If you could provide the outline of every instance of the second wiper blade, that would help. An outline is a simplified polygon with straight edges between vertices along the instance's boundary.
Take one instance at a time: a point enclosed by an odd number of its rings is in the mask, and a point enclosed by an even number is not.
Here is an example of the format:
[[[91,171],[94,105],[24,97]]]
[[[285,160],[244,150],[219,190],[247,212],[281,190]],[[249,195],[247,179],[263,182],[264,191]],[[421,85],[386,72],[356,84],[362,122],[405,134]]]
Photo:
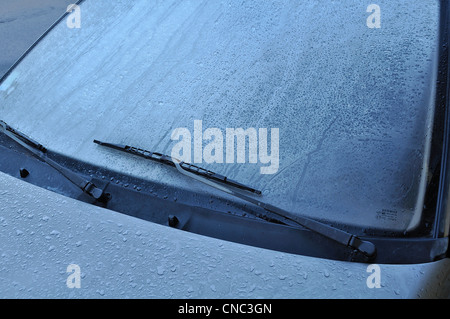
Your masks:
[[[220,182],[227,185],[259,195],[261,195],[261,191],[240,183],[230,179],[225,176],[216,173],[198,166],[184,162],[176,161],[181,163],[179,165],[186,171],[208,179]],[[93,142],[99,145],[117,150],[128,153],[171,166],[176,167],[174,163],[174,159],[170,156],[155,152],[153,152],[130,146],[126,145],[116,144],[104,142],[97,140]]]
[[[148,151],[125,145],[107,143],[96,140],[93,140],[96,144],[139,156],[168,165],[173,166],[181,173],[229,194],[260,207],[269,212],[291,221],[301,226],[341,244],[363,255],[366,261],[374,260],[376,256],[376,248],[373,243],[362,239],[352,234],[340,229],[306,217],[292,213],[249,196],[243,193],[239,190],[233,190],[217,183],[217,181],[230,185],[242,190],[243,189],[257,194],[261,194],[261,192],[249,187],[228,179],[223,176],[196,166],[178,160],[163,154]]]

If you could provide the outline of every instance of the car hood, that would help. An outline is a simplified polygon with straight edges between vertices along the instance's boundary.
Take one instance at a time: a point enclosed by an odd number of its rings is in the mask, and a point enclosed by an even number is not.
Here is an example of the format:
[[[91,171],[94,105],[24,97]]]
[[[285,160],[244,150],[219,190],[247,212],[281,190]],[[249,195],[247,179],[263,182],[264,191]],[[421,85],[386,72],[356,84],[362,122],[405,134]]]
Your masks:
[[[334,261],[277,252],[214,239],[151,223],[65,197],[32,185],[0,172],[0,195],[2,202],[0,209],[0,296],[5,298],[242,298],[421,298],[450,297],[450,261],[446,259],[432,263],[412,265],[379,265],[380,288],[369,288],[367,282],[370,275],[367,264]],[[69,289],[66,283],[70,274],[66,268],[73,264],[79,265],[81,289]]]

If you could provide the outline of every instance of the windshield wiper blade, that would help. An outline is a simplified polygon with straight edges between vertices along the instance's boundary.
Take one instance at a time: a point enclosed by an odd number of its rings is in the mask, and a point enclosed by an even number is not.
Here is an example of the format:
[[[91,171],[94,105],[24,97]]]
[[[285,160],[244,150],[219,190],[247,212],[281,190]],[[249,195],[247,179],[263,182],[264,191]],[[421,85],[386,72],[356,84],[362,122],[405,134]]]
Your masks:
[[[353,252],[357,252],[361,253],[366,261],[374,260],[377,251],[375,245],[371,242],[362,239],[352,234],[322,222],[292,213],[285,210],[261,201],[244,193],[240,190],[246,190],[259,195],[262,193],[247,186],[246,186],[230,180],[222,176],[163,154],[148,151],[125,145],[107,143],[96,140],[93,140],[96,144],[139,156],[151,160],[175,167],[182,174],[197,180],[203,183],[258,206],[267,211],[284,219],[292,222],[307,229],[330,239],[353,250]],[[238,189],[226,187],[230,185]],[[220,184],[216,181],[223,182]]]
[[[376,247],[372,242],[362,239],[357,236],[340,229],[313,219],[292,213],[270,204],[266,203],[242,193],[217,184],[211,181],[203,179],[201,176],[197,176],[188,172],[181,167],[180,163],[175,161],[174,164],[179,171],[183,174],[222,191],[258,206],[269,212],[291,221],[318,234],[319,234],[343,245],[357,252],[361,253],[366,261],[373,261],[376,257],[377,251]]]
[[[22,133],[14,129],[4,122],[0,120],[0,125],[2,133],[29,151],[35,156],[56,170],[69,181],[81,189],[82,192],[101,202],[105,202],[110,199],[110,195],[106,193],[95,185],[92,180],[88,180],[71,170],[64,167],[51,159],[47,155],[47,150],[44,146]]]
[[[184,162],[176,160],[182,168],[182,169],[186,171],[205,178],[211,180],[217,181],[226,185],[232,186],[238,189],[244,190],[261,196],[261,191],[240,183],[230,179],[225,176],[216,173],[198,166]],[[170,156],[155,152],[153,152],[130,146],[126,145],[115,144],[104,142],[97,140],[92,141],[99,145],[135,155],[167,165],[175,167],[175,160]]]

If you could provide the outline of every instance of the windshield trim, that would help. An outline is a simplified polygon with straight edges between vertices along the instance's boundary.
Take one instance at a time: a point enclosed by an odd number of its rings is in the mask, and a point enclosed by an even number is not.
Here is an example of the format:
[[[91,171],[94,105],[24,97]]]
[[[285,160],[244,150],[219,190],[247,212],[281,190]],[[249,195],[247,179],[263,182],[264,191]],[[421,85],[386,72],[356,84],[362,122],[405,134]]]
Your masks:
[[[439,68],[446,72],[440,72],[438,77],[439,85],[438,86],[437,99],[442,105],[442,121],[439,126],[442,136],[439,136],[438,141],[442,143],[441,158],[439,168],[439,182],[437,187],[438,197],[436,201],[436,211],[435,222],[432,231],[433,238],[448,237],[450,232],[450,212],[449,208],[450,204],[449,200],[450,190],[450,125],[450,55],[449,51],[450,37],[450,5],[445,1],[441,1],[441,26],[440,55]]]

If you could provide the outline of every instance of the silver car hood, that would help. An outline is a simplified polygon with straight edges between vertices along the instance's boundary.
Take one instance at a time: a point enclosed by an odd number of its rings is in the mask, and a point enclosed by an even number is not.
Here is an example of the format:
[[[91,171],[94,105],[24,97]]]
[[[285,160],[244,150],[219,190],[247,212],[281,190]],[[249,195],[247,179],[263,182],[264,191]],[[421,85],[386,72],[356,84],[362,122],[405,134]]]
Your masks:
[[[380,288],[370,288],[368,284],[371,274],[367,264],[334,261],[271,251],[219,240],[190,233],[151,223],[65,197],[0,173],[0,243],[0,297],[5,298],[241,298],[434,298],[450,298],[450,260],[446,259],[432,263],[412,265],[379,265]],[[70,275],[67,268],[71,263],[80,267],[80,288],[69,288],[66,281]]]

